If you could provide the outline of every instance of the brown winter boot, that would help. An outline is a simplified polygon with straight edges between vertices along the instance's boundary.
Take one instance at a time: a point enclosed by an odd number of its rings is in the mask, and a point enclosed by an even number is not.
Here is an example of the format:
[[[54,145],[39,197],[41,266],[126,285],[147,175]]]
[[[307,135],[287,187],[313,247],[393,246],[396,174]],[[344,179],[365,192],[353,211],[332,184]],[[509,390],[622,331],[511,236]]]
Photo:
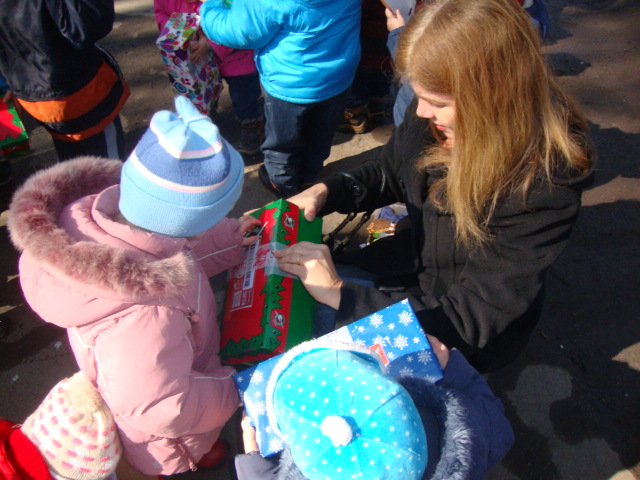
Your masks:
[[[263,116],[258,118],[246,119],[241,121],[241,127],[240,138],[235,147],[238,152],[244,155],[252,156],[258,154],[260,151],[260,147],[264,140],[265,136],[265,132],[264,128],[265,120]]]

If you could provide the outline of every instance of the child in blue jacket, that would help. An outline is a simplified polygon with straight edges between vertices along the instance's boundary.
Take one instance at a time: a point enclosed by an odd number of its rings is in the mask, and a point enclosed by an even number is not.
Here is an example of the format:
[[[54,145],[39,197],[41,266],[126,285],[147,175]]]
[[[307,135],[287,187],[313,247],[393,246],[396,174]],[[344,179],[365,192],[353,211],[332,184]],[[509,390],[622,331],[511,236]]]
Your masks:
[[[359,32],[362,0],[234,0],[228,8],[223,0],[206,0],[200,10],[201,26],[206,36],[215,42],[235,48],[254,49],[256,63],[265,95],[265,142],[261,145],[265,163],[260,169],[260,179],[268,190],[281,197],[287,197],[297,193],[302,185],[313,181],[321,170],[325,159],[329,156],[334,131],[343,117],[345,93],[353,80],[360,56]]]
[[[245,454],[235,457],[238,480],[266,479],[307,480],[361,478],[385,480],[466,480],[479,479],[508,452],[514,441],[513,431],[504,413],[501,401],[495,397],[483,377],[472,367],[458,350],[449,350],[431,335],[430,341],[444,371],[444,377],[435,384],[419,378],[403,377],[396,379],[386,375],[378,354],[360,345],[318,340],[304,343],[286,353],[277,364],[268,380],[265,399],[270,425],[286,443],[285,450],[278,456],[263,458],[258,451],[254,430],[247,416],[242,422]]]

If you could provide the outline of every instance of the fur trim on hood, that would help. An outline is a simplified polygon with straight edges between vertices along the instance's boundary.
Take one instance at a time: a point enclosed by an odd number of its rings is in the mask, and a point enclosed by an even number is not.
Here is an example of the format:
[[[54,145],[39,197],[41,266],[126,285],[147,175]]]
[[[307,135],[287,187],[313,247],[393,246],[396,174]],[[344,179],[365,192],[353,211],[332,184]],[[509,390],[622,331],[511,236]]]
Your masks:
[[[13,197],[8,216],[8,227],[12,241],[18,250],[25,251],[46,269],[87,285],[113,292],[119,296],[159,298],[172,295],[185,289],[195,268],[193,260],[182,250],[170,258],[156,260],[133,260],[127,257],[125,250],[86,241],[75,241],[57,222],[61,213],[66,206],[88,195],[97,194],[109,187],[119,183],[122,162],[94,157],[79,157],[79,158],[54,165],[31,176]]]
[[[411,377],[401,377],[398,381],[409,393],[418,409],[422,409],[432,412],[436,417],[440,426],[441,440],[441,447],[440,456],[430,480],[463,480],[473,477],[472,472],[477,466],[474,462],[474,452],[473,437],[469,423],[467,419],[468,413],[463,404],[452,390],[446,390],[425,380]]]

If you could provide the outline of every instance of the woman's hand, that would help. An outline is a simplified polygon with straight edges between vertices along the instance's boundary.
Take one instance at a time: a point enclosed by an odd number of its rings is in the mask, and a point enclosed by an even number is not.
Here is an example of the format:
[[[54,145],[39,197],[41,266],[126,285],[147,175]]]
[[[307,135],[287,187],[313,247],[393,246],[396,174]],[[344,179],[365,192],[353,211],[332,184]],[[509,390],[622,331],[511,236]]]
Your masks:
[[[310,187],[302,192],[287,199],[290,202],[296,205],[300,208],[304,210],[305,219],[308,221],[312,221],[325,203],[327,198],[328,190],[325,184],[320,183]]]
[[[240,226],[240,231],[243,235],[242,246],[247,246],[253,243],[260,238],[256,235],[249,236],[248,234],[256,227],[258,227],[262,224],[260,220],[252,216],[244,215],[238,219]]]
[[[246,416],[246,413],[243,412],[243,418],[241,424],[243,435],[243,439],[244,449],[246,454],[252,452],[259,450],[256,440],[256,433],[255,429],[251,424],[250,417]]]
[[[449,359],[449,349],[441,342],[435,337],[430,335],[427,335],[430,344],[443,370],[445,370],[447,364]]]
[[[286,272],[298,276],[307,290],[314,299],[337,310],[340,304],[341,295],[340,290],[343,284],[342,280],[338,275],[329,250],[326,245],[307,242],[301,242],[291,247],[273,252],[279,263],[279,267]]]
[[[190,47],[191,59],[193,62],[198,63],[203,59],[210,48],[211,48],[207,38],[203,32],[200,29],[197,34],[197,42],[192,43]]]
[[[389,32],[401,27],[405,26],[406,23],[399,10],[395,10],[395,12],[387,8],[385,10],[385,14],[387,18],[387,27]]]

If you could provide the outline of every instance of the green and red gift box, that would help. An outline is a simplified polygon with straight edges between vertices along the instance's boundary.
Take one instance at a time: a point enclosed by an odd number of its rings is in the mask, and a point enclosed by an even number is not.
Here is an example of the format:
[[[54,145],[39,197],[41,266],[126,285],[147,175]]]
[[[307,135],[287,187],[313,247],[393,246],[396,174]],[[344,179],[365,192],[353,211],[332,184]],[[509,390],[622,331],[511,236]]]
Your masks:
[[[0,99],[0,148],[4,157],[9,157],[29,152],[28,135],[12,101],[6,103]]]
[[[244,262],[230,270],[222,324],[220,355],[226,363],[233,364],[258,362],[282,353],[296,345],[311,338],[316,304],[299,279],[280,270],[272,252],[291,246],[302,241],[320,243],[322,234],[322,221],[318,217],[309,223],[304,217],[304,212],[294,205],[281,198],[250,214],[263,222],[259,240],[246,249]]]

